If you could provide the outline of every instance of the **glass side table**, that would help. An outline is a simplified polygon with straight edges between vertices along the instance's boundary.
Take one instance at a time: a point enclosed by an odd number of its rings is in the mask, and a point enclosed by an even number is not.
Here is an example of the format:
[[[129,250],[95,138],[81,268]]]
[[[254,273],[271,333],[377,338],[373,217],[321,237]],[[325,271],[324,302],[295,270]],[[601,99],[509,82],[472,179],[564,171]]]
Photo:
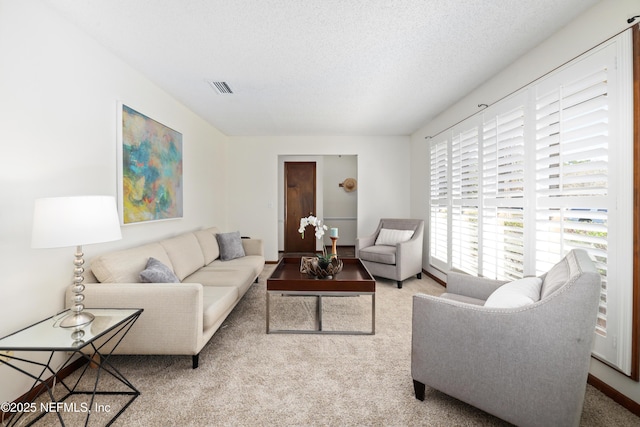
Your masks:
[[[99,412],[111,414],[116,411],[109,405],[100,406],[95,399],[97,395],[112,395],[129,396],[123,407],[107,421],[106,425],[111,425],[141,393],[110,363],[110,356],[142,313],[143,309],[120,309],[92,308],[86,310],[95,316],[93,322],[80,328],[60,328],[60,322],[70,312],[67,310],[0,339],[0,351],[10,351],[0,359],[0,363],[10,367],[34,380],[31,390],[25,394],[22,402],[3,403],[1,408],[6,417],[11,415],[8,426],[31,425],[46,416],[50,419],[57,416],[61,425],[65,425],[64,416],[74,418],[71,425],[79,425],[75,418],[86,416],[83,425],[88,426],[91,415]],[[79,378],[73,380],[73,385],[69,385],[57,375],[75,360],[76,355],[89,361],[81,367]],[[49,352],[46,363],[14,356],[13,352]],[[104,391],[99,389],[101,374],[105,379],[110,377],[119,386],[118,390]],[[55,352],[67,352],[68,357],[60,367],[52,366],[52,360]],[[66,403],[67,399],[77,395],[91,396],[89,401],[72,402]],[[35,403],[36,398],[45,391],[49,396],[50,401],[45,403]],[[63,397],[56,398],[54,394],[54,383],[65,390]],[[96,378],[89,383],[87,379],[92,375]],[[87,384],[94,386],[91,391]]]

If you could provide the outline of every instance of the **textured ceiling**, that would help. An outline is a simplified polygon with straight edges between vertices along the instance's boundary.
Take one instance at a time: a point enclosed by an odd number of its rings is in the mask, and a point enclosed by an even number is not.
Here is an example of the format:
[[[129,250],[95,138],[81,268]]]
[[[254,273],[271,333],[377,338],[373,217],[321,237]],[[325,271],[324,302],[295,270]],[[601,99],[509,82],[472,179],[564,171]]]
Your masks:
[[[598,0],[124,0],[44,0],[121,58],[227,135],[408,135],[503,68],[540,43]],[[209,86],[207,80],[226,81],[235,92],[231,95],[220,95]]]

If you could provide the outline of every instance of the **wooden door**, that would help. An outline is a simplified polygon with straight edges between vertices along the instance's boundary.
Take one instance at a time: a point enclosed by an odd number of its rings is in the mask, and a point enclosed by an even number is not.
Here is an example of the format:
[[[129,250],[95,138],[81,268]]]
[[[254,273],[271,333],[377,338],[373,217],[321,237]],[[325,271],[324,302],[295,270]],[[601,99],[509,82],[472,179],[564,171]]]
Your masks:
[[[284,253],[315,253],[316,248],[315,229],[311,226],[307,226],[304,240],[298,231],[300,223],[300,219],[316,213],[316,162],[285,162],[284,167],[285,198],[284,217]]]

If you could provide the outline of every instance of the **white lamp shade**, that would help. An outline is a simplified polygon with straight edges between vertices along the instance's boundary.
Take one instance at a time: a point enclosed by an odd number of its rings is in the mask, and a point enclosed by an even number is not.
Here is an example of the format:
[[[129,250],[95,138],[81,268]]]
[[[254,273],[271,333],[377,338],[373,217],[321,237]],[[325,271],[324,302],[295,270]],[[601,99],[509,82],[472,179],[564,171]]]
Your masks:
[[[32,248],[49,248],[66,247],[113,241],[121,239],[121,233],[115,198],[111,196],[78,196],[72,197],[43,198],[35,200],[32,236]]]

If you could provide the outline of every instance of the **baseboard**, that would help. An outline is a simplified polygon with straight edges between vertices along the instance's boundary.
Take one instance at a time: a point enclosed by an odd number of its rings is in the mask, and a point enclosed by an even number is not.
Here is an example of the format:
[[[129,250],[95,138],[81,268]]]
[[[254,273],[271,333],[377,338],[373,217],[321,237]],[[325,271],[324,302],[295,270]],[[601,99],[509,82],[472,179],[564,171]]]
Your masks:
[[[627,409],[635,415],[640,416],[640,404],[631,399],[612,387],[591,374],[589,373],[587,382],[617,403]]]
[[[423,273],[430,278],[446,288],[446,282],[430,273],[423,269]]]
[[[52,387],[54,383],[54,376],[51,376],[46,382],[40,384],[14,401],[14,403],[31,402],[43,393],[46,393],[48,387]],[[59,382],[67,377],[80,368],[88,362],[87,358],[81,357],[60,370],[55,377],[57,382]],[[6,425],[4,424],[14,413],[5,412],[0,410],[0,419],[2,423],[1,425]]]

